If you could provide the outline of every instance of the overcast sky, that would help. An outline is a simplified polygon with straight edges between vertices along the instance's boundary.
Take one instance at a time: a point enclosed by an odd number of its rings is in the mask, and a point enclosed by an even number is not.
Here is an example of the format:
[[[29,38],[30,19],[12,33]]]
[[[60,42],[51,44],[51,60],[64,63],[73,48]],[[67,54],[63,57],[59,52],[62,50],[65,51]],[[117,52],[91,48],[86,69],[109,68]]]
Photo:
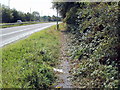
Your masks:
[[[50,16],[55,15],[56,17],[56,10],[53,10],[52,7],[52,2],[51,4],[52,0],[10,0],[10,8],[14,8],[19,11],[26,12],[24,13],[29,12],[30,12],[30,8],[31,8],[31,12],[36,11],[38,11],[39,12],[41,16],[46,15],[48,16],[49,14]],[[0,4],[1,3],[7,6],[9,5],[9,0],[0,0]]]

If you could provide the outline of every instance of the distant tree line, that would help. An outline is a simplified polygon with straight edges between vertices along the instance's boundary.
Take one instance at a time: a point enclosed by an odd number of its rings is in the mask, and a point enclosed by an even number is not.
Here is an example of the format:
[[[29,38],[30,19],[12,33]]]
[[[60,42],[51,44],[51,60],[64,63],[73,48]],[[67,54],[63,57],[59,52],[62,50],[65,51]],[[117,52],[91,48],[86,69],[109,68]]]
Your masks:
[[[49,21],[47,22],[54,21],[58,21],[56,20],[61,21],[61,17],[57,17],[53,15],[52,17],[50,16],[42,16],[40,17],[40,21]]]
[[[0,4],[0,8],[2,9],[0,14],[2,15],[0,15],[2,18],[2,23],[13,23],[18,21],[16,20],[20,20],[24,22],[29,21],[39,21],[37,22],[43,21],[47,21],[45,22],[50,21],[54,21],[59,20],[60,21],[61,20],[60,16],[58,19],[57,17],[53,15],[52,17],[50,16],[44,16],[40,17],[40,13],[36,11],[34,11],[31,13],[28,12],[26,13],[19,11],[18,11],[15,9],[11,9],[7,6],[3,5]]]

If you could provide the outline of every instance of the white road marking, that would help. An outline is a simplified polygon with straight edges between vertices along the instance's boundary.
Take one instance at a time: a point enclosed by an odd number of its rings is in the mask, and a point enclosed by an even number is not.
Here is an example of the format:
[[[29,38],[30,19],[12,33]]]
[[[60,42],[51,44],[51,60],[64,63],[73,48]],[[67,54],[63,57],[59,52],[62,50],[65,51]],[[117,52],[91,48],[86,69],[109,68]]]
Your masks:
[[[25,31],[32,29],[36,29],[35,28],[34,26],[33,28],[28,28],[16,31],[15,31],[8,33],[0,35],[0,37],[12,34],[20,32]],[[38,27],[36,27],[36,28],[40,28]]]
[[[23,29],[21,30],[8,33],[0,35],[0,36],[4,36],[12,34],[19,32],[25,31],[30,29],[32,28],[26,28],[28,29]]]
[[[0,44],[0,48],[1,47],[5,45],[15,41],[26,36],[31,35],[31,34],[42,30],[51,26],[53,25],[51,25],[37,29],[33,31],[28,32],[24,34],[16,36],[16,37],[8,39],[9,40],[2,41],[2,44]]]

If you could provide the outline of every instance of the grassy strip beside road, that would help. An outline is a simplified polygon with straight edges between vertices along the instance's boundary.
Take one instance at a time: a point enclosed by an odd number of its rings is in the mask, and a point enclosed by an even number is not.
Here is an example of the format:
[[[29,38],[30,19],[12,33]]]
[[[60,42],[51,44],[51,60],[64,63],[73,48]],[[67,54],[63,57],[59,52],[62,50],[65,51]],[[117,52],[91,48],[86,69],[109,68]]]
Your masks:
[[[55,80],[54,72],[52,67],[53,67],[57,64],[57,60],[59,56],[60,45],[59,41],[60,39],[59,34],[60,36],[60,32],[55,30],[55,28],[57,27],[53,26],[47,29],[36,33],[32,35],[28,38],[24,40],[19,41],[16,43],[6,46],[2,49],[2,83],[3,81],[2,87],[5,88],[45,88],[50,87]]]
[[[6,24],[5,26],[4,24],[0,27],[5,28],[18,26],[28,25],[35,24],[44,23],[46,22],[27,22],[29,23],[25,22],[27,23],[8,23],[8,25]]]

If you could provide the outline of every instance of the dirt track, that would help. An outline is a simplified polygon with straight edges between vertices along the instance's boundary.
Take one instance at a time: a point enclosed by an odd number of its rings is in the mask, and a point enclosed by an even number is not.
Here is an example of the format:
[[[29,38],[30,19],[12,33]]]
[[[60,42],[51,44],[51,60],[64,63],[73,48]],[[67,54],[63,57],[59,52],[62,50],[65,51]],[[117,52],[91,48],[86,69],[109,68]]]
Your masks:
[[[63,71],[61,72],[58,71],[58,73],[56,73],[58,77],[58,79],[56,83],[57,83],[56,87],[63,88],[73,88],[72,84],[70,80],[70,72],[69,74],[70,68],[71,68],[69,62],[70,64],[69,56],[67,55],[68,45],[67,47],[67,43],[66,39],[67,41],[67,37],[64,31],[63,33],[62,31],[61,36],[61,50],[60,54],[61,54],[59,59],[60,61],[60,66],[59,64],[57,68]]]

